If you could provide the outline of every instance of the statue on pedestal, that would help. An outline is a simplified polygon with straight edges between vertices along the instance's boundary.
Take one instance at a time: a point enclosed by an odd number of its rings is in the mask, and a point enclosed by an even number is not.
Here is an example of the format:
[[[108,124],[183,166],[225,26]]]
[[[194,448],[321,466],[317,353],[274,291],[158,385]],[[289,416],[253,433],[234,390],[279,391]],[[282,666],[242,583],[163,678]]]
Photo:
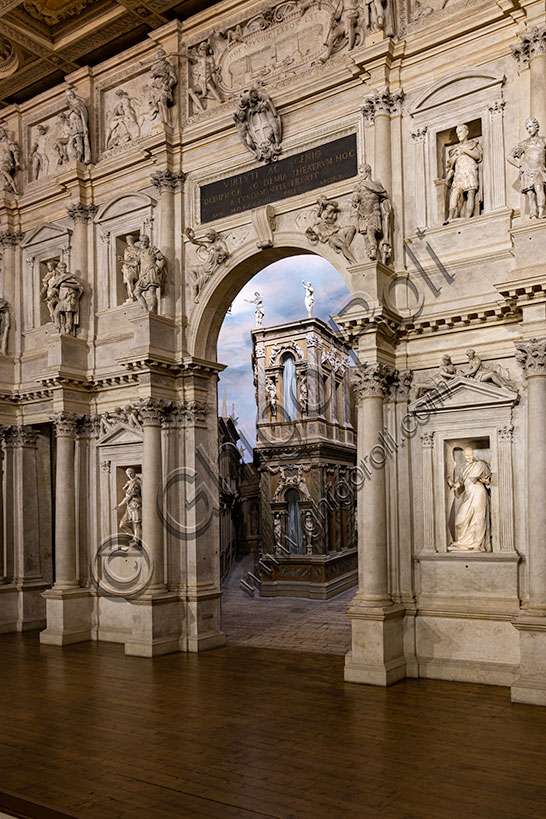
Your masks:
[[[310,281],[309,280],[306,284],[305,280],[301,280],[306,292],[305,299],[305,305],[307,312],[308,317],[312,317],[313,311],[314,301],[315,303],[314,294],[314,290]]]
[[[482,160],[482,149],[478,139],[468,139],[469,129],[465,124],[459,124],[456,129],[458,143],[449,149],[449,155],[446,170],[446,178],[451,187],[449,202],[449,220],[463,217],[464,210],[464,218],[471,218],[476,212],[478,201],[477,196],[480,188],[479,173],[479,164]]]
[[[9,331],[11,323],[11,315],[9,303],[4,299],[0,297],[0,353],[3,357],[7,355],[7,351]]]
[[[134,290],[134,295],[143,308],[152,313],[157,313],[158,307],[158,298],[157,293],[163,282],[165,267],[165,258],[159,249],[151,245],[148,235],[142,235],[138,243],[138,278]]]
[[[356,233],[356,229],[353,225],[342,227],[336,223],[341,212],[337,200],[328,200],[327,196],[322,195],[315,200],[318,206],[313,225],[307,228],[306,235],[309,241],[313,244],[322,243],[327,244],[334,250],[341,253],[349,263],[355,264],[356,260],[350,249],[350,245]]]
[[[46,301],[52,320],[59,332],[75,336],[79,325],[79,303],[84,292],[84,288],[77,278],[67,270],[67,265],[61,261],[55,264],[55,262],[49,262],[47,266],[48,270],[43,280],[41,295],[42,300]]]
[[[519,169],[521,192],[526,195],[529,203],[529,215],[531,219],[538,218],[543,219],[546,214],[546,138],[539,136],[539,123],[536,118],[532,117],[526,120],[525,126],[529,137],[516,145],[508,156],[507,161]]]
[[[489,464],[482,460],[475,459],[472,447],[466,447],[463,452],[466,463],[460,474],[455,480],[447,479],[448,486],[454,491],[456,498],[460,499],[460,503],[455,513],[455,538],[448,547],[448,551],[475,551],[484,552],[489,550],[490,546],[489,523],[489,496],[487,490],[490,484],[491,472]]]
[[[5,126],[0,123],[0,190],[17,194],[18,190],[15,180],[15,174],[20,168],[20,152],[18,144],[15,140],[11,138]]]
[[[247,303],[255,305],[255,316],[256,324],[255,326],[257,330],[262,327],[263,320],[264,316],[263,301],[260,293],[256,291],[254,295],[256,296],[253,300],[249,300],[245,299]]]
[[[119,525],[120,530],[132,535],[131,545],[135,544],[142,538],[142,485],[141,476],[136,474],[135,468],[130,467],[126,469],[127,481],[122,488],[124,496],[121,502],[114,507],[114,511],[125,507],[125,509]]]
[[[268,383],[266,387],[266,392],[268,396],[269,405],[272,418],[276,419],[277,413],[277,392],[275,378],[270,376]]]
[[[392,251],[390,239],[392,215],[392,208],[388,193],[380,182],[371,179],[372,170],[368,163],[363,169],[362,176],[355,188],[352,198],[352,206],[356,213],[358,221],[358,229],[364,238],[367,255],[372,260],[376,260],[380,256],[382,262],[386,264],[390,259]]]
[[[308,395],[307,374],[303,373],[300,378],[299,385],[299,404],[302,415],[306,413],[308,408]]]
[[[88,114],[87,106],[83,99],[77,96],[72,89],[67,89],[66,96],[69,108],[68,119],[71,152],[76,160],[89,165],[91,161],[91,151],[89,137]]]
[[[273,529],[274,545],[275,554],[281,554],[282,550],[282,518],[280,512],[276,511],[274,515]]]

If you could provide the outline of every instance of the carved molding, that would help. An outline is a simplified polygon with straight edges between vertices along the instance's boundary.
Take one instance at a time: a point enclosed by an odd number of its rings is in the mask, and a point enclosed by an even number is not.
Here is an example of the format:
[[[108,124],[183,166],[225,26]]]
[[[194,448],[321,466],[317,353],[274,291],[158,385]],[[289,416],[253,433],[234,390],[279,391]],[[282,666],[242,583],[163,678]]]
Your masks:
[[[256,243],[258,248],[263,249],[274,246],[274,233],[276,228],[275,211],[273,205],[268,204],[264,206],[251,211],[251,216],[256,236]]]
[[[287,352],[293,353],[298,361],[302,361],[304,357],[301,349],[295,341],[291,341],[281,344],[275,344],[272,349],[269,361],[269,367],[275,366],[279,363],[282,355]]]
[[[527,341],[521,341],[515,342],[516,351],[516,359],[522,368],[524,373],[527,377],[538,376],[546,376],[546,339],[538,339],[534,338]]]

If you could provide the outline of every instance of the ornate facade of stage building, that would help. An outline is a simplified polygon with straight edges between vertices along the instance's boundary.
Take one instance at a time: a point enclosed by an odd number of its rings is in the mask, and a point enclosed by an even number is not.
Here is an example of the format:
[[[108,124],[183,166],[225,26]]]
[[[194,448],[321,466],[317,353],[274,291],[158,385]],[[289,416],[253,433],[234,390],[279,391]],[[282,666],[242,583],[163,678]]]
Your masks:
[[[358,588],[348,609],[354,641],[344,669],[346,681],[387,685],[407,675],[510,685],[513,700],[546,705],[546,245],[546,12],[544,0],[283,0],[269,4],[225,0],[184,21],[172,20],[104,63],[77,69],[29,100],[3,105],[0,128],[0,239],[2,254],[0,321],[0,414],[3,466],[0,631],[39,629],[42,642],[59,646],[90,639],[119,641],[127,653],[151,657],[173,651],[197,651],[222,645],[219,545],[217,383],[216,341],[226,310],[242,286],[269,262],[294,254],[317,253],[335,265],[353,295],[328,343],[335,359],[348,344],[360,362],[350,368],[356,402],[356,462],[335,478],[356,493]],[[274,497],[281,477],[319,486],[319,467],[291,471],[272,461],[270,512],[289,515],[289,484]],[[309,357],[309,335],[327,333],[311,318],[307,334],[293,333],[294,368]],[[0,94],[10,86],[19,46],[5,42],[0,70]],[[275,376],[277,364],[257,355],[269,331],[254,331],[258,379]]]

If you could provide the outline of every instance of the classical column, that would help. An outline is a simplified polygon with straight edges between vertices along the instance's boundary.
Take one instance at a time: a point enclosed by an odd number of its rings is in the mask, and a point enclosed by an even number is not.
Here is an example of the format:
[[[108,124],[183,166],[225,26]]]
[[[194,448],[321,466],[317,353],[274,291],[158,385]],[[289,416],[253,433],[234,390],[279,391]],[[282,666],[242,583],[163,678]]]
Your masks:
[[[151,581],[147,591],[149,593],[165,591],[164,575],[163,525],[158,508],[158,501],[161,497],[162,483],[162,464],[161,425],[163,404],[160,400],[149,398],[139,403],[139,410],[142,418],[143,438],[142,497],[142,538],[144,547],[147,551],[150,559],[152,572]]]
[[[154,173],[151,178],[152,183],[159,193],[160,235],[159,246],[167,262],[167,267],[162,296],[163,308],[163,313],[173,317],[176,309],[174,287],[174,265],[175,261],[174,244],[175,239],[174,196],[176,189],[184,183],[185,175],[181,172],[173,172],[168,169]]]
[[[520,70],[528,66],[530,71],[530,114],[538,119],[543,131],[546,126],[546,96],[544,92],[546,85],[546,25],[540,25],[524,31],[518,35],[522,42],[511,45],[512,52]]]
[[[86,205],[79,203],[74,203],[67,208],[68,216],[73,220],[74,226],[71,265],[72,271],[75,275],[79,275],[86,279],[87,273],[87,268],[88,248],[87,244],[88,236],[87,225],[93,218],[98,208],[94,204]]]
[[[546,427],[546,339],[516,342],[517,351],[516,356],[524,372],[527,382],[527,465],[528,521],[529,555],[529,611],[546,617]]]
[[[422,477],[423,521],[423,551],[428,552],[435,552],[435,516],[434,493],[433,454],[435,433],[432,431],[426,431],[421,434],[422,452]]]
[[[500,550],[504,552],[514,552],[514,494],[512,460],[512,448],[513,430],[512,426],[506,426],[497,430],[498,474],[499,516],[499,530]]]
[[[504,144],[504,128],[503,119],[505,103],[502,99],[497,99],[488,105],[489,115],[490,120],[489,125],[490,162],[491,164],[489,190],[485,193],[490,198],[490,202],[485,202],[485,210],[497,210],[506,206],[505,175],[506,162]]]
[[[375,133],[374,146],[374,158],[373,177],[382,183],[390,195],[392,195],[392,161],[391,138],[391,115],[399,110],[404,97],[404,92],[400,89],[392,93],[385,87],[381,90],[376,90],[366,97],[362,109],[364,115],[368,122],[373,121]]]
[[[385,466],[388,456],[384,435],[384,397],[392,371],[383,365],[376,363],[364,363],[357,368],[354,375],[358,417],[357,464],[362,474],[362,482],[357,491],[358,549],[359,588],[347,611],[352,623],[352,651],[346,656],[345,680],[351,682],[388,685],[405,676],[406,670],[403,648],[403,606],[393,604],[389,591],[388,572],[387,509]]]
[[[308,418],[316,417],[322,413],[323,409],[320,405],[321,371],[320,356],[321,345],[320,338],[315,332],[308,332],[306,335],[307,359],[308,364],[307,373],[308,397],[308,410],[307,414]]]
[[[384,461],[379,449],[383,446],[381,436],[384,429],[384,419],[383,404],[389,370],[381,364],[365,364],[357,369],[355,391],[357,402],[357,462],[364,471],[366,479],[359,493],[357,510],[359,539],[359,590],[358,595],[360,604],[372,606],[389,606],[392,602],[388,589],[387,550],[387,506]]]
[[[527,607],[512,621],[520,636],[520,667],[519,676],[511,686],[512,701],[546,706],[546,480],[546,339],[533,339],[516,343],[516,358],[522,367],[527,380],[527,510],[529,601]]]
[[[0,233],[0,246],[2,250],[3,262],[2,266],[3,270],[2,293],[0,295],[8,301],[10,305],[15,305],[16,287],[16,247],[23,237],[22,233],[7,230]]]
[[[59,412],[52,416],[56,435],[56,470],[55,493],[55,579],[54,588],[60,590],[77,588],[79,584],[77,574],[76,517],[75,466],[75,443],[78,416],[73,413]]]
[[[415,129],[411,134],[414,142],[414,149],[415,199],[415,226],[419,229],[424,229],[427,225],[427,208],[426,185],[426,171],[425,150],[427,130],[427,126],[423,126]]]

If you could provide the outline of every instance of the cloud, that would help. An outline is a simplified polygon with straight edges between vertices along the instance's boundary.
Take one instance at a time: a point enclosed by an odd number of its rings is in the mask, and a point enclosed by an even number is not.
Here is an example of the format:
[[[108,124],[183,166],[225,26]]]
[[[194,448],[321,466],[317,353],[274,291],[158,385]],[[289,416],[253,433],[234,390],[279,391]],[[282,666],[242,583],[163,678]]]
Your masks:
[[[260,293],[264,306],[264,328],[288,323],[306,317],[302,279],[309,280],[313,283],[315,299],[314,314],[327,323],[331,315],[336,315],[348,301],[350,297],[349,290],[337,270],[325,259],[312,255],[302,255],[279,260],[263,269],[245,285],[234,300],[230,312],[225,317],[218,339],[218,361],[229,366],[220,375],[218,387],[219,410],[221,410],[225,388],[228,414],[234,402],[238,428],[252,447],[255,442],[256,406],[251,361],[252,345],[250,331],[255,327],[255,314],[254,305],[247,303],[244,299],[253,300],[255,291]],[[251,460],[251,453],[247,452],[246,459]]]

